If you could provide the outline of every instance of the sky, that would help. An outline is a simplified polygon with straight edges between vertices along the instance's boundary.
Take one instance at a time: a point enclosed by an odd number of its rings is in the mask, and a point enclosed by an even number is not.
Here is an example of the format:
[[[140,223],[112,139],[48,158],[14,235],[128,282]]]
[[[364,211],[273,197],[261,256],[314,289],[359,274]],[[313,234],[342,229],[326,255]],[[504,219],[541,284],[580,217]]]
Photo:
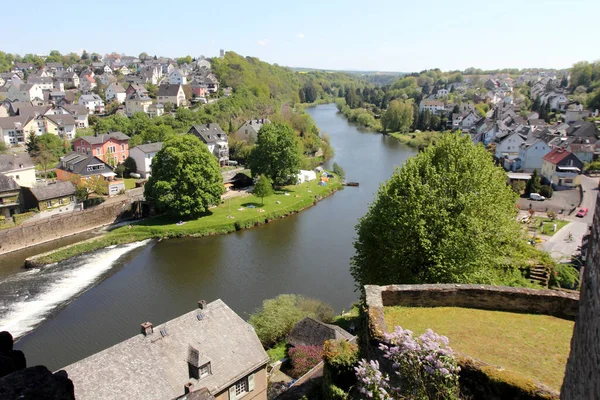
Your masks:
[[[511,0],[491,1],[445,0],[346,1],[310,0],[297,1],[181,0],[173,3],[153,0],[137,1],[107,0],[84,7],[79,0],[60,0],[53,2],[33,0],[28,5],[27,23],[23,26],[23,10],[16,16],[4,18],[0,31],[19,33],[4,35],[0,45],[0,51],[21,54],[48,54],[50,50],[58,50],[62,53],[87,51],[103,54],[114,52],[136,56],[142,52],[171,57],[204,55],[210,57],[217,56],[220,48],[286,66],[325,69],[410,72],[433,68],[452,70],[474,67],[483,69],[540,67],[551,68],[568,68],[576,61],[600,59],[600,45],[599,0]]]

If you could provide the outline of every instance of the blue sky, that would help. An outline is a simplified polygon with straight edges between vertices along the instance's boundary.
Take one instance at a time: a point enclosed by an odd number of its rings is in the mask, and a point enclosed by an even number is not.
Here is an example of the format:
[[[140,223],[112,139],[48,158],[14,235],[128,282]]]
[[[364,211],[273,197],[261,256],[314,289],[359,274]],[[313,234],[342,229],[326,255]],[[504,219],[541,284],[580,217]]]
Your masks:
[[[337,69],[395,71],[408,72],[437,67],[446,70],[467,68],[540,67],[565,68],[580,60],[592,61],[600,58],[599,0],[441,1],[356,1],[352,0],[338,1],[275,1],[203,0],[167,2],[163,1],[102,1],[83,6],[79,0],[60,0],[56,2],[33,0],[30,6],[3,20],[1,32],[19,32],[5,35],[0,45],[0,50],[20,54],[30,53],[47,54],[52,48],[65,53],[85,49],[103,54],[114,51],[136,56],[141,52],[169,56],[197,55],[216,56],[221,48],[286,66]],[[24,13],[29,14],[24,25]]]

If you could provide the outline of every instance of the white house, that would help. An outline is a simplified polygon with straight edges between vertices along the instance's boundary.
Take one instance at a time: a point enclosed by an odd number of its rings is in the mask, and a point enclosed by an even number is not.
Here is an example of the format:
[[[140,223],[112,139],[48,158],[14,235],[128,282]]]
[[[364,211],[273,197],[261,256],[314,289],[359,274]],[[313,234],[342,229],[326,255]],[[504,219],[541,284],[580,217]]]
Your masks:
[[[16,100],[24,102],[28,102],[33,100],[37,98],[42,100],[44,97],[42,88],[36,84],[23,84],[21,85],[11,85],[8,89],[8,98],[12,100]]]
[[[152,160],[156,153],[162,149],[162,142],[140,145],[130,149],[130,157],[135,160],[137,170],[135,171],[143,177],[141,178],[147,178],[151,176],[151,170]]]
[[[496,145],[495,157],[498,159],[505,159],[503,158],[513,159],[517,158],[519,154],[520,147],[524,140],[518,133],[511,133],[499,141]]]
[[[175,85],[179,84],[183,85],[187,84],[187,79],[185,74],[179,69],[175,69],[169,74],[168,81],[170,84]]]
[[[112,82],[108,87],[105,92],[105,97],[107,101],[111,101],[115,100],[119,103],[124,103],[126,96],[126,91],[121,84],[117,82]]]
[[[300,170],[297,176],[298,178],[298,182],[296,183],[300,184],[306,182],[313,181],[311,180],[316,180],[316,172],[314,171],[304,170]]]
[[[448,96],[449,92],[447,89],[439,89],[436,94],[436,98],[440,98]]]
[[[140,91],[136,91],[127,97],[125,101],[125,111],[127,116],[131,116],[137,112],[141,112],[148,113],[149,109],[152,104],[152,99],[145,94],[141,93]]]
[[[172,104],[177,107],[185,105],[186,101],[185,92],[184,94],[183,88],[180,84],[172,85],[168,83],[166,84],[161,84],[158,89],[157,96],[159,102],[164,104],[168,102]]]
[[[472,128],[482,117],[481,117],[474,111],[470,111],[467,115],[463,117],[461,121],[459,123],[459,128],[463,130],[468,130]]]
[[[428,110],[432,113],[436,114],[445,110],[445,107],[443,102],[435,100],[422,100],[420,104],[419,111],[422,112],[425,110]]]
[[[515,161],[514,169],[517,170],[521,169],[526,172],[531,172],[536,168],[539,172],[542,167],[542,157],[551,151],[550,146],[542,140],[538,138],[533,138],[522,143],[519,148],[519,156]]]
[[[82,95],[79,100],[78,104],[85,106],[88,110],[89,114],[92,114],[96,112],[100,113],[104,111],[104,107],[105,105],[103,101],[98,94],[89,94],[87,95]]]
[[[36,181],[35,170],[35,166],[30,156],[26,153],[15,153],[13,154],[0,155],[0,173],[1,173],[13,179],[19,186],[31,188],[35,185]]]

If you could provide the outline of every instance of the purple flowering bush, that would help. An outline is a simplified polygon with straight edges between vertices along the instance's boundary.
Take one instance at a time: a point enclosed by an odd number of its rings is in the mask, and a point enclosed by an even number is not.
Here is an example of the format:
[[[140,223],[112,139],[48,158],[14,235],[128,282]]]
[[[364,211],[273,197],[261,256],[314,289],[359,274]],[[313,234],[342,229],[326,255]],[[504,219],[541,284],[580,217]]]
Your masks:
[[[393,332],[384,334],[385,343],[380,344],[380,348],[383,352],[383,356],[391,362],[391,366],[399,384],[395,386],[390,384],[390,377],[379,370],[379,363],[372,361],[368,363],[364,359],[355,370],[360,392],[371,398],[386,399],[408,398],[413,399],[442,399],[447,400],[459,398],[459,375],[460,368],[457,363],[447,337],[439,335],[429,329],[423,334],[417,338],[413,337],[413,332],[397,326]]]
[[[292,348],[287,352],[290,359],[291,367],[290,375],[295,378],[299,378],[315,366],[322,360],[323,354],[322,348],[318,346],[297,346]]]

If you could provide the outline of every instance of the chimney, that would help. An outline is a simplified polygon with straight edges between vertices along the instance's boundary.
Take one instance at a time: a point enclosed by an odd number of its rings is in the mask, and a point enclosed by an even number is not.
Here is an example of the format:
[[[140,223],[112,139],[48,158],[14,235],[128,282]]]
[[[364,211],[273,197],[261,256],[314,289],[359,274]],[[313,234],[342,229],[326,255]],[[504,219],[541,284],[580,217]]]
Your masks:
[[[207,305],[205,300],[200,300],[199,302],[198,300],[198,305],[199,309],[203,310],[206,309]]]
[[[207,123],[206,126],[208,128],[210,128],[210,123]]]
[[[141,324],[141,331],[144,336],[148,336],[152,334],[153,332],[153,327],[152,323],[148,322],[146,322]]]
[[[184,385],[184,394],[188,394],[194,391],[194,386],[192,382],[189,382]]]

